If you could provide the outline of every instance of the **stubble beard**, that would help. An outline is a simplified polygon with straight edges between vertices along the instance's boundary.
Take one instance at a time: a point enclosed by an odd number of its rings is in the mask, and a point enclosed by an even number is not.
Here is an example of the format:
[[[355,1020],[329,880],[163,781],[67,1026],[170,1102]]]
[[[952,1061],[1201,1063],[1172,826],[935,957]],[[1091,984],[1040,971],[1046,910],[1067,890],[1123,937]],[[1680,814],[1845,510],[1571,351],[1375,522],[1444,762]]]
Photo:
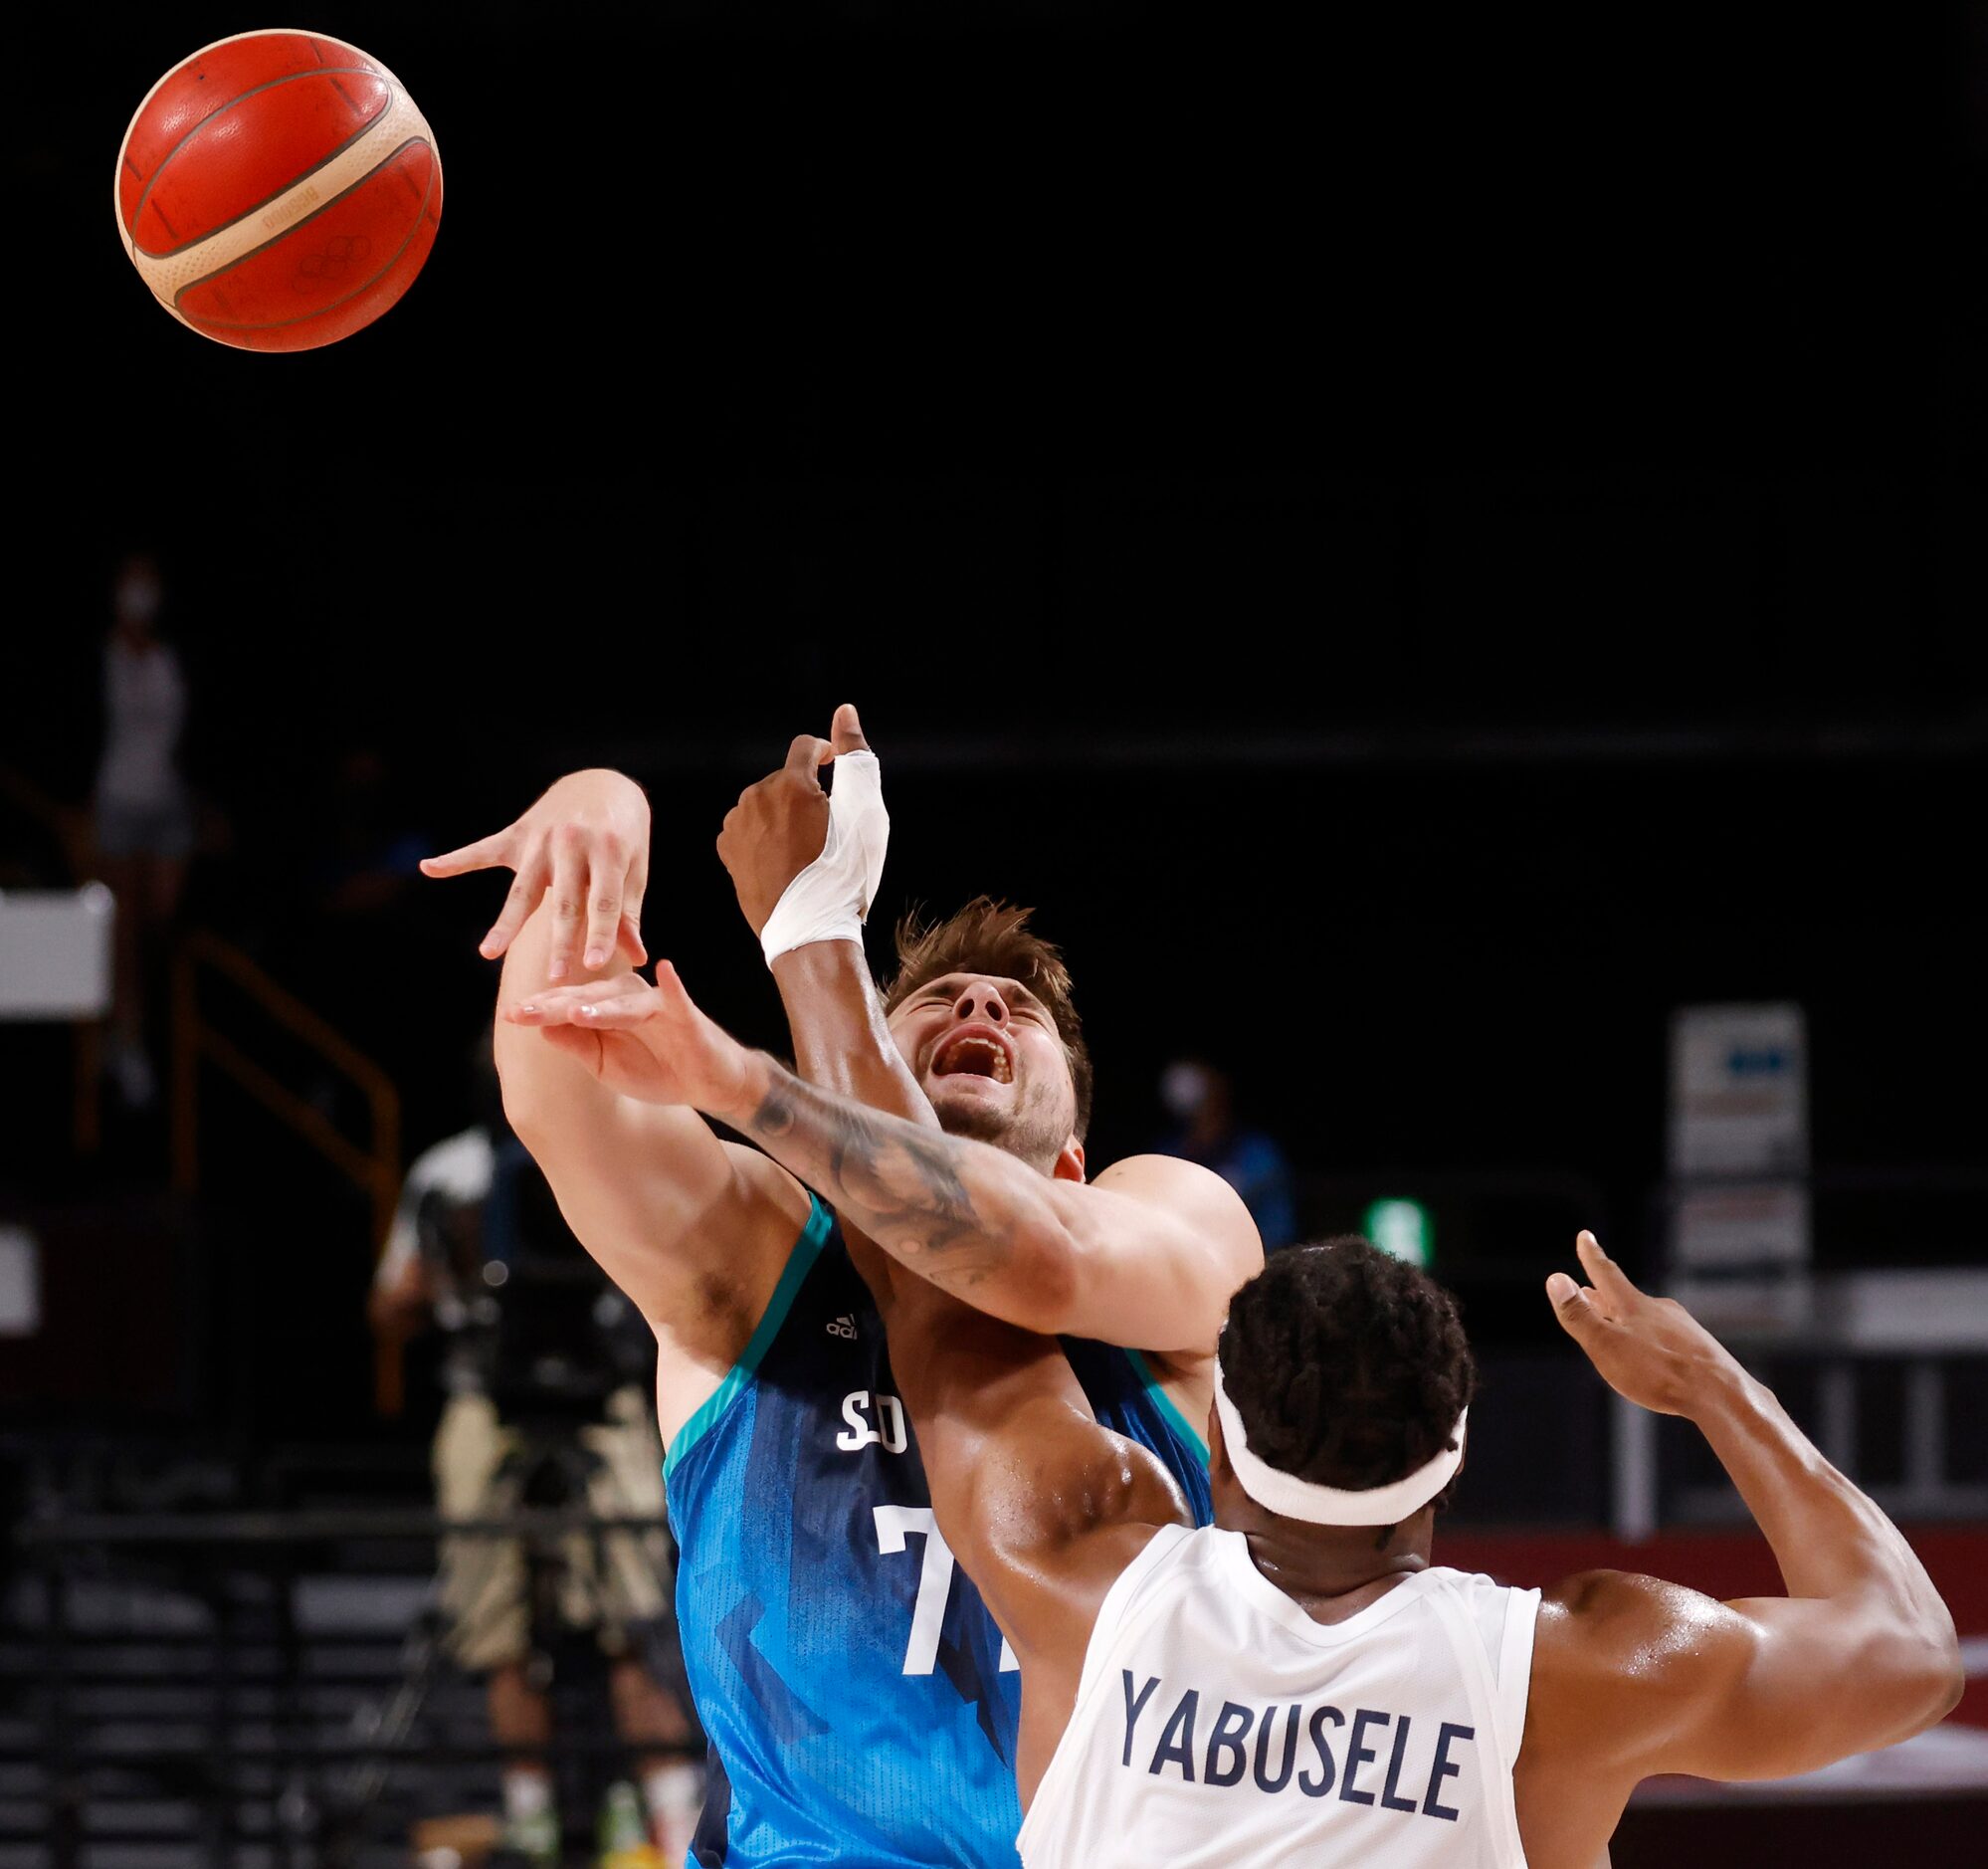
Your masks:
[[[1069,1130],[1060,1130],[1033,1111],[1007,1112],[976,1102],[945,1105],[936,1111],[942,1129],[948,1135],[988,1143],[1048,1175],[1053,1169]]]

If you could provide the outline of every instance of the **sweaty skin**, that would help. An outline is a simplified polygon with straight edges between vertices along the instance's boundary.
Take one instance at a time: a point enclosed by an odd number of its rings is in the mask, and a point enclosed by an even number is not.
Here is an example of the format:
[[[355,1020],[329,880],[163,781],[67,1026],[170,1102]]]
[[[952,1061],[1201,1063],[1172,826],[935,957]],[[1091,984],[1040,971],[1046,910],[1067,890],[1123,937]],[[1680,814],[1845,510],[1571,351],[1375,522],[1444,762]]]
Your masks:
[[[1514,1781],[1521,1837],[1531,1869],[1590,1869],[1602,1856],[1634,1786],[1648,1774],[1682,1771],[1721,1780],[1784,1775],[1906,1738],[1950,1712],[1964,1685],[1951,1620],[1909,1546],[1871,1501],[1825,1463],[1773,1400],[1680,1306],[1641,1294],[1586,1233],[1576,1247],[1593,1289],[1556,1274],[1549,1289],[1561,1322],[1619,1393],[1641,1405],[1690,1416],[1706,1435],[1776,1553],[1788,1595],[1723,1603],[1655,1578],[1603,1571],[1570,1578],[1545,1594],[1538,1624],[1526,1726]],[[1022,1794],[1031,1797],[1071,1712],[1091,1629],[1109,1584],[1171,1514],[1155,1492],[1164,1480],[1142,1450],[1085,1420],[1054,1362],[970,1312],[931,1299],[893,1363],[930,1468],[937,1524],[1016,1647],[1023,1670]],[[1430,1561],[1435,1509],[1427,1506],[1376,1551],[1377,1529],[1309,1527],[1267,1513],[1240,1490],[1211,1420],[1216,1524],[1245,1534],[1258,1568],[1318,1621],[1339,1622]]]
[[[864,1094],[845,1069],[918,1096],[917,1129],[938,1123],[970,1134],[924,1138],[925,1151],[895,1160],[938,1180],[898,1179],[896,1223],[866,1227],[850,1190],[834,1179],[815,1183],[903,1267],[1034,1333],[1065,1332],[1144,1351],[1187,1419],[1200,1420],[1210,1403],[1213,1343],[1229,1294],[1262,1264],[1262,1246],[1246,1207],[1222,1179],[1200,1165],[1158,1155],[1120,1161],[1086,1183],[1067,1055],[1050,1016],[1018,982],[975,974],[930,983],[886,1021],[865,973],[860,1007],[827,1007],[806,989],[812,953],[856,944],[831,941],[784,956],[776,968],[804,1075]],[[720,1142],[697,1118],[656,1108],[631,1034],[560,1049],[527,1029],[562,982],[578,981],[634,1007],[650,989],[614,955],[638,956],[648,813],[638,788],[614,774],[584,773],[562,781],[509,830],[427,865],[435,875],[509,865],[518,878],[485,948],[507,951],[497,1049],[512,1121],[545,1169],[577,1234],[644,1308],[669,1351],[658,1391],[667,1436],[714,1389],[763,1309],[805,1209],[806,1192],[756,1150]],[[868,749],[853,708],[840,710],[830,741],[799,736],[782,768],[743,794],[718,843],[749,922],[760,927],[789,879],[822,849],[829,804],[815,773],[839,751]],[[948,1048],[967,1042],[1001,1047],[1008,1079],[945,1070]],[[973,1165],[973,1203],[931,1223],[960,1158]],[[860,1178],[861,1137],[844,1155]]]
[[[1952,1619],[1909,1544],[1876,1504],[1820,1455],[1770,1393],[1675,1301],[1646,1297],[1585,1233],[1577,1250],[1592,1287],[1556,1273],[1547,1285],[1559,1321],[1617,1392],[1646,1409],[1690,1418],[1705,1436],[1773,1550],[1787,1595],[1721,1603],[1658,1578],[1606,1570],[1569,1577],[1543,1598],[1535,1641],[1534,1686],[1516,1782],[1527,1854],[1545,1869],[1609,1834],[1634,1783],[1657,1772],[1680,1772],[1723,1780],[1783,1777],[1908,1738],[1951,1712],[1965,1684]]]
[[[639,787],[615,772],[581,772],[562,779],[506,830],[422,865],[431,877],[507,867],[515,873],[501,913],[482,943],[487,956],[503,956],[494,1045],[507,1120],[543,1170],[574,1233],[646,1318],[658,1340],[658,1425],[667,1443],[718,1385],[751,1337],[810,1208],[806,1191],[756,1149],[721,1141],[696,1112],[649,1105],[619,1095],[590,1069],[507,1020],[505,1010],[555,982],[609,978],[643,956],[639,921],[647,879],[649,809]]]
[[[1604,1571],[1567,1579],[1543,1601],[1515,1789],[1522,1841],[1534,1869],[1590,1869],[1642,1777],[1677,1770],[1723,1780],[1787,1774],[1910,1736],[1950,1712],[1964,1684],[1951,1620],[1909,1546],[1873,1503],[1827,1463],[1773,1400],[1679,1305],[1645,1297],[1585,1233],[1576,1247],[1592,1288],[1556,1274],[1548,1287],[1559,1320],[1620,1394],[1644,1407],[1687,1415],[1704,1432],[1773,1548],[1788,1594],[1722,1603],[1657,1579]],[[1067,1724],[1098,1604],[1156,1528],[1183,1517],[1169,1480],[1150,1454],[1093,1421],[1059,1350],[925,1286],[900,1290],[891,1320],[894,1368],[924,1454],[938,1526],[1019,1655],[1024,1683],[1017,1778],[1026,1805]],[[754,1136],[779,1159],[829,1190],[867,1230],[915,1246],[944,1241],[981,1196],[973,1147],[804,1085],[770,1058],[743,1049],[696,1008],[667,961],[641,1003],[597,987],[554,992],[526,1012],[563,1046],[615,1049],[654,1101],[684,1101]],[[1393,1530],[1307,1526],[1264,1512],[1238,1486],[1211,1418],[1215,1523],[1245,1535],[1259,1569],[1316,1619],[1336,1622],[1430,1561],[1434,1505]]]
[[[630,974],[568,985],[582,926],[598,959],[622,936],[622,893],[601,885],[584,828],[542,860],[527,817],[467,868],[507,861],[543,867],[552,887],[543,947],[507,989],[498,1050],[573,1067],[559,1087],[616,1133],[599,1154],[603,1171],[628,1170],[624,1146],[687,1152],[706,1202],[683,1201],[694,1238],[716,1216],[745,1224],[770,1212],[780,1254],[793,1239],[792,1180],[729,1158],[690,1106],[745,1131],[891,1247],[882,1272],[895,1368],[923,1450],[940,1528],[1015,1647],[1023,1667],[1022,1794],[1029,1799],[1069,1716],[1086,1644],[1105,1590],[1157,1528],[1185,1516],[1168,1477],[1143,1449],[1098,1427],[1056,1347],[888,1266],[932,1267],[960,1288],[1001,1290],[1030,1243],[1052,1253],[1076,1240],[1055,1203],[1070,1189],[1040,1171],[1003,1175],[985,1144],[934,1133],[915,1105],[917,1048],[890,1057],[854,942],[801,950],[775,969],[792,1013],[819,1007],[835,1058],[797,1027],[797,1055],[808,1074],[896,1114],[824,1093],[727,1038],[694,1006],[666,961],[652,989]],[[1871,1502],[1826,1464],[1762,1390],[1676,1305],[1643,1297],[1584,1235],[1579,1251],[1594,1288],[1555,1278],[1558,1317],[1621,1394],[1697,1422],[1748,1501],[1782,1567],[1787,1596],[1722,1604],[1655,1579],[1605,1571],[1567,1580],[1542,1605],[1518,1791],[1521,1831],[1534,1869],[1589,1869],[1642,1775],[1680,1769],[1716,1777],[1775,1775],[1907,1736],[1949,1710],[1961,1685],[1951,1621],[1905,1543]],[[1337,1620],[1428,1561],[1434,1512],[1426,1508],[1375,1551],[1376,1529],[1305,1528],[1264,1513],[1237,1488],[1211,1424],[1218,1523],[1245,1533],[1259,1568],[1317,1618]],[[616,1243],[634,1269],[689,1258],[712,1280],[716,1343],[758,1315],[748,1296],[727,1310],[724,1279],[751,1290],[751,1251],[727,1252],[723,1280],[695,1248],[632,1228]],[[721,1151],[716,1161],[690,1144],[694,1132]],[[1006,1244],[1005,1257],[983,1258],[990,1234]],[[547,955],[556,940],[570,949],[562,968]]]
[[[1050,1012],[1018,981],[982,974],[952,974],[919,987],[887,1017],[874,987],[853,943],[830,941],[784,956],[774,967],[791,1019],[815,1015],[818,995],[802,991],[805,980],[857,996],[844,1008],[844,1051],[890,1092],[916,1091],[908,1104],[838,1081],[827,1057],[800,1059],[802,1077],[923,1126],[931,1114],[948,1137],[918,1157],[937,1178],[925,1191],[943,1202],[958,1142],[995,1142],[1009,1163],[978,1163],[989,1178],[971,1207],[928,1216],[930,1227],[888,1227],[873,1237],[904,1267],[994,1316],[1039,1334],[1065,1333],[1143,1350],[1189,1419],[1200,1420],[1212,1399],[1212,1348],[1230,1293],[1262,1265],[1262,1241],[1244,1203],[1217,1174],[1170,1156],[1138,1156],[1115,1162],[1087,1183],[1083,1147],[1076,1138],[1068,1062]],[[782,769],[748,788],[726,818],[717,846],[749,926],[759,934],[791,879],[823,849],[830,807],[817,773],[842,751],[870,749],[853,706],[838,709],[830,741],[798,736]],[[968,1048],[995,1066],[996,1077],[947,1068]],[[1031,1168],[1055,1182],[1047,1208]]]

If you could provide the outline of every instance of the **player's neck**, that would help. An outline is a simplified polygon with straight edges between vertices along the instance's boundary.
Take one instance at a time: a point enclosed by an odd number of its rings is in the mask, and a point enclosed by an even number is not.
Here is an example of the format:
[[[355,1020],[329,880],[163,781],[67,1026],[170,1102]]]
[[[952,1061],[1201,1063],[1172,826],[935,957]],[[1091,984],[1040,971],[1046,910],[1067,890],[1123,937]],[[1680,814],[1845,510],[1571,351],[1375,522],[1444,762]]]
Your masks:
[[[1404,1576],[1429,1567],[1435,1511],[1427,1507],[1381,1539],[1381,1528],[1345,1528],[1308,1525],[1266,1512],[1253,1502],[1225,1503],[1217,1509],[1216,1524],[1244,1535],[1253,1563],[1261,1574],[1317,1619],[1333,1622],[1358,1611]]]

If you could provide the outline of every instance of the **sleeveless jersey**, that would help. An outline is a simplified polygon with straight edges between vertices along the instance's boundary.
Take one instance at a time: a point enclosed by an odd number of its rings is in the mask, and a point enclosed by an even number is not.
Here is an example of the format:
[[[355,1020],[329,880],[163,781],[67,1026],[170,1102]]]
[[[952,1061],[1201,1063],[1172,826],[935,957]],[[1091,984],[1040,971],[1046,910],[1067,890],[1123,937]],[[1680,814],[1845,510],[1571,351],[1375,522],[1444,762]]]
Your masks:
[[[665,1467],[670,1519],[679,1545],[677,1611],[688,1676],[711,1748],[710,1792],[692,1856],[704,1869],[831,1863],[874,1869],[1016,1869],[1015,1838],[1021,1819],[1013,1773],[1020,1677],[995,1624],[937,1534],[919,1453],[891,1373],[882,1319],[827,1210],[818,1202],[739,1363],[672,1441]],[[1132,1351],[1067,1340],[1065,1348],[1099,1421],[1151,1447],[1181,1484],[1199,1524],[1210,1518],[1205,1446]]]
[[[1165,1527],[1107,1592],[1086,1653],[1075,1710],[1042,1780],[1018,1840],[1026,1869],[1216,1869],[1301,1864],[1308,1869],[1524,1869],[1510,1778],[1522,1736],[1539,1594],[1441,1567],[1413,1574],[1342,1623],[1319,1624],[1256,1569],[1240,1533]]]

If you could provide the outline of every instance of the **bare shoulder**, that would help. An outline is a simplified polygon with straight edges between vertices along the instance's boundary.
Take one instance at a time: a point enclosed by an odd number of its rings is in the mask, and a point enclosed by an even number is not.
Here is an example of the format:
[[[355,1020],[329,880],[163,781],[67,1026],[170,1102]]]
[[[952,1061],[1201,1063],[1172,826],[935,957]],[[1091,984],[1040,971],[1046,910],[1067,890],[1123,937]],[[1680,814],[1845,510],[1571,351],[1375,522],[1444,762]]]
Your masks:
[[[1165,1154],[1139,1154],[1117,1160],[1100,1171],[1092,1185],[1162,1211],[1196,1230],[1236,1269],[1239,1283],[1261,1268],[1264,1257],[1260,1234],[1246,1204],[1229,1182],[1202,1164]]]
[[[1523,1735],[1513,1778],[1523,1845],[1529,1862],[1544,1864],[1594,1862],[1602,1853],[1636,1782],[1645,1774],[1662,1738],[1690,1718],[1689,1697],[1681,1698],[1670,1663],[1705,1599],[1654,1577],[1600,1569],[1574,1574],[1541,1593]]]
[[[1606,1666],[1618,1653],[1649,1662],[1653,1643],[1662,1650],[1684,1645],[1732,1618],[1725,1606],[1688,1587],[1653,1576],[1611,1569],[1595,1569],[1573,1574],[1542,1592],[1535,1642],[1535,1673],[1541,1660],[1578,1662],[1591,1666]]]
[[[1137,1349],[1158,1361],[1162,1375],[1188,1384],[1172,1398],[1194,1419],[1205,1411],[1210,1398],[1205,1383],[1232,1295],[1263,1269],[1262,1237],[1246,1204],[1223,1178],[1198,1163],[1166,1155],[1137,1155],[1112,1163],[1093,1182],[1097,1204],[1086,1221],[1072,1206],[1073,1231],[1094,1247],[1086,1324],[1070,1327],[1081,1334]]]
[[[1218,1174],[1202,1164],[1181,1157],[1160,1153],[1145,1153],[1122,1157],[1100,1170],[1093,1183],[1135,1198],[1156,1200],[1186,1197],[1243,1204],[1233,1188]]]
[[[1643,1758],[1667,1739],[1733,1670],[1743,1670],[1753,1647],[1744,1621],[1725,1605],[1684,1585],[1637,1573],[1600,1569],[1574,1574],[1541,1594],[1526,1726],[1527,1745],[1539,1743],[1568,1762],[1625,1763]]]

